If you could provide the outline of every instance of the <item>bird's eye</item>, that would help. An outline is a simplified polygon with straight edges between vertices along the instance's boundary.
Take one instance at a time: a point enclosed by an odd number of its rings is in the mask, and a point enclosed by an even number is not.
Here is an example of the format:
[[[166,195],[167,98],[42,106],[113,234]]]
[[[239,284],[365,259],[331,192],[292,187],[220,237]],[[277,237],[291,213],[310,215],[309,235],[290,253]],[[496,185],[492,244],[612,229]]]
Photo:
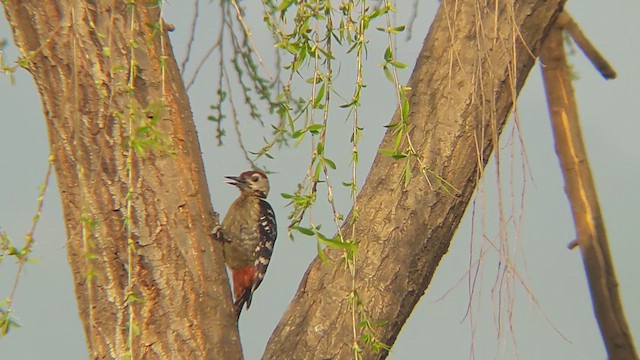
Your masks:
[[[252,181],[254,182],[258,182],[260,178],[259,175],[253,175],[252,177]]]

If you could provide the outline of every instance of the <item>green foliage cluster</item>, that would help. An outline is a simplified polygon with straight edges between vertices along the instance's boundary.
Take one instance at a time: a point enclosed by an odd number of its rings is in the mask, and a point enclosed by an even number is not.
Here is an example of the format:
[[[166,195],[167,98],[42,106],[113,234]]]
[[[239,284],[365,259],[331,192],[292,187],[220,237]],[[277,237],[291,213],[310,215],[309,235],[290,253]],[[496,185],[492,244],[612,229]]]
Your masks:
[[[290,201],[292,208],[290,216],[289,235],[292,239],[295,233],[316,238],[319,257],[324,261],[329,260],[324,248],[330,248],[341,252],[345,267],[352,277],[352,290],[344,297],[349,301],[353,327],[353,358],[361,358],[365,347],[375,352],[389,348],[376,336],[376,329],[384,325],[384,321],[375,321],[368,318],[364,301],[357,292],[356,274],[358,261],[357,221],[360,211],[357,200],[358,184],[357,180],[359,153],[358,143],[363,136],[359,113],[363,93],[365,89],[363,62],[367,52],[368,36],[374,29],[387,34],[389,43],[380,66],[396,90],[402,113],[400,122],[389,126],[397,131],[397,142],[391,154],[402,154],[399,141],[408,136],[409,106],[407,98],[408,88],[400,84],[396,70],[407,68],[396,56],[394,43],[396,35],[404,30],[404,26],[394,26],[390,15],[396,11],[391,1],[372,2],[352,0],[332,1],[328,0],[280,1],[263,0],[264,22],[273,35],[279,63],[278,73],[285,72],[271,82],[270,91],[258,90],[256,79],[263,79],[258,74],[262,69],[255,64],[235,69],[240,79],[246,70],[253,82],[253,89],[266,101],[271,112],[279,116],[279,124],[273,126],[273,137],[265,140],[265,145],[253,154],[252,162],[263,156],[270,158],[273,145],[291,142],[297,147],[304,143],[311,145],[310,161],[305,178],[293,193],[283,193],[282,197]],[[331,126],[329,113],[340,109],[345,110],[352,123],[351,144],[351,179],[340,183],[350,194],[352,201],[349,237],[344,234],[342,228],[344,217],[337,209],[331,177],[337,165],[328,155],[327,131]],[[344,96],[333,85],[335,78],[333,68],[338,48],[344,50],[355,66],[356,77],[351,96]],[[320,201],[319,186],[326,189],[326,201],[332,209],[334,226],[329,227],[336,234],[330,237],[320,224],[315,224],[306,213]],[[251,42],[250,35],[236,1],[223,1],[222,6],[235,7],[238,21],[244,30],[244,46],[234,51],[248,58],[260,58]],[[222,102],[228,100],[226,89],[221,84],[218,93],[219,102],[211,106],[217,114],[210,119],[219,123],[224,119]],[[341,100],[335,104],[334,96]],[[375,29],[372,24],[380,24]]]

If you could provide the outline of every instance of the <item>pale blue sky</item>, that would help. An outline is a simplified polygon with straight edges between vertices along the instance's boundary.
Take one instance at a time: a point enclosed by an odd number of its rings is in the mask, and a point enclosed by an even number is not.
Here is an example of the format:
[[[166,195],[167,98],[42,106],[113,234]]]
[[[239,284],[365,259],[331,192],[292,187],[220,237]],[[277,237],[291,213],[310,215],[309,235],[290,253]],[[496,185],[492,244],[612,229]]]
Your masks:
[[[528,79],[519,101],[519,116],[529,167],[522,215],[520,196],[523,176],[516,170],[512,186],[506,178],[503,199],[523,218],[509,235],[514,244],[521,244],[526,263],[519,261],[520,274],[526,279],[540,306],[534,305],[516,280],[513,288],[502,288],[514,292],[513,328],[519,359],[605,359],[605,351],[594,319],[580,254],[565,247],[575,236],[553,145],[538,65]],[[585,32],[616,68],[619,79],[605,82],[579,52],[570,59],[580,79],[575,83],[583,131],[604,214],[627,317],[637,346],[640,341],[640,272],[638,230],[640,215],[640,193],[637,189],[640,167],[638,134],[640,130],[636,107],[640,92],[640,47],[639,2],[621,1],[572,1],[567,7]],[[468,359],[472,343],[477,359],[491,359],[499,352],[505,360],[514,357],[513,344],[506,328],[502,333],[508,345],[504,354],[494,324],[498,304],[493,289],[498,260],[490,250],[484,260],[481,293],[476,294],[474,308],[475,334],[472,342],[469,318],[464,319],[469,298],[465,274],[469,267],[469,253],[489,244],[482,239],[482,221],[489,240],[496,240],[495,169],[490,165],[476,208],[475,234],[471,236],[471,212],[467,214],[429,289],[398,338],[389,359]],[[22,326],[0,341],[2,359],[84,359],[87,355],[66,258],[65,237],[57,186],[53,180],[46,199],[44,213],[37,232],[34,256],[40,262],[27,266],[15,298],[14,311]],[[0,227],[17,241],[28,231],[36,204],[37,189],[46,171],[48,148],[40,100],[28,72],[18,71],[15,85],[10,85],[8,76],[0,76],[0,107],[3,115],[0,125]],[[274,153],[276,159],[261,163],[273,171],[270,200],[278,216],[281,233],[269,271],[249,310],[243,313],[240,325],[246,360],[258,359],[271,333],[294,294],[305,269],[316,253],[314,240],[297,236],[295,243],[285,237],[289,209],[279,193],[294,191],[295,184],[302,179],[307,166],[308,146],[294,151],[286,149]],[[232,136],[226,139],[226,147],[215,147],[213,124],[206,120],[214,93],[214,71],[211,65],[190,90],[193,112],[198,127],[214,206],[222,215],[237,193],[233,188],[223,184],[223,175],[234,175],[247,168]],[[367,86],[362,99],[362,117],[366,135],[361,145],[360,182],[366,175],[387,122],[395,108],[391,88],[378,66],[384,49],[373,31],[365,71]],[[411,67],[439,2],[421,2],[411,42],[398,41],[399,57]],[[166,19],[177,26],[171,37],[179,61],[183,57],[192,9],[191,2],[174,1],[165,5]],[[328,153],[342,169],[333,176],[335,182],[348,180],[348,161],[338,155],[351,145],[343,127],[345,114],[337,112]],[[215,20],[201,21],[190,71],[214,39]],[[0,299],[8,296],[15,272],[12,259],[0,265]],[[270,50],[258,13],[249,11],[248,22],[256,25],[257,43]],[[345,59],[337,85],[347,86],[341,93],[351,94],[349,65]],[[201,3],[201,18],[217,19],[218,4]],[[321,208],[315,212],[315,221],[330,225],[329,215]],[[344,213],[349,209],[348,193],[339,193],[337,201]],[[401,2],[397,23],[405,23],[410,7]],[[507,137],[503,137],[503,162],[513,151]],[[0,19],[0,38],[11,38],[5,19]],[[15,47],[7,46],[5,60],[16,59]],[[545,315],[568,340],[564,340],[545,319]],[[516,154],[513,165],[519,170],[521,162]],[[248,136],[259,140],[262,135],[254,132]],[[513,202],[509,193],[511,186],[516,194]],[[508,161],[503,173],[510,171]],[[405,80],[410,71],[401,74]],[[438,301],[451,288],[451,293]]]

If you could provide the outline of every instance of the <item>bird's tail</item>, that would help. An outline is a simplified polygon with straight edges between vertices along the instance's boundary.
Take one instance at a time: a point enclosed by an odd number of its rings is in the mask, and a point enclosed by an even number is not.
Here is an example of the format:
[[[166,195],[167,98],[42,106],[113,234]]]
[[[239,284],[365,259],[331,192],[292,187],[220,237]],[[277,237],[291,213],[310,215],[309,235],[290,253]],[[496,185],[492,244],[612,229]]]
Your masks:
[[[239,318],[241,312],[244,305],[246,304],[246,308],[249,309],[251,303],[253,291],[253,287],[255,274],[253,265],[246,268],[232,269],[232,276],[234,291],[234,307]]]

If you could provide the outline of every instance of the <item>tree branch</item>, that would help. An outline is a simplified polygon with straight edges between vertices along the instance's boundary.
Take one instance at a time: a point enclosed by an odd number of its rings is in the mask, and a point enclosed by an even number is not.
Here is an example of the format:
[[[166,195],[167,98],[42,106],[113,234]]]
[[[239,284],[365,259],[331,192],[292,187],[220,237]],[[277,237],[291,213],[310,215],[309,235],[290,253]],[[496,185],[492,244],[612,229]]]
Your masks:
[[[501,131],[514,104],[515,98],[535,61],[534,54],[565,1],[540,1],[498,2],[497,9],[492,6],[479,9],[474,1],[443,0],[423,46],[409,83],[410,93],[409,133],[422,161],[461,192],[456,198],[441,190],[432,192],[425,177],[414,176],[409,186],[404,188],[401,180],[405,162],[379,153],[357,200],[362,206],[353,234],[349,215],[342,229],[345,238],[359,241],[356,285],[365,310],[373,321],[386,321],[386,325],[378,329],[378,337],[390,346],[428,286],[437,266],[445,253]],[[304,277],[296,295],[270,339],[263,359],[279,359],[285,353],[289,358],[344,359],[353,357],[352,323],[347,296],[351,289],[350,273],[344,270],[340,251],[328,250],[331,261],[323,264],[318,258],[314,260]],[[380,148],[393,149],[395,133],[389,129]],[[368,359],[387,357],[386,350],[374,355],[367,351],[362,357]],[[423,173],[417,161],[413,161],[411,171],[415,174]],[[392,123],[400,122],[397,111]]]
[[[582,136],[571,77],[566,58],[563,42],[563,27],[570,22],[563,21],[558,23],[553,27],[542,48],[540,56],[545,87],[555,140],[556,149],[565,180],[565,187],[572,209],[577,235],[577,243],[581,251],[591,293],[596,318],[610,359],[638,359],[629,328],[627,324],[618,291],[618,285],[608,243],[606,231]],[[578,28],[572,21],[571,29]],[[565,20],[571,18],[566,14]]]
[[[606,79],[615,79],[617,75],[616,72],[604,57],[595,47],[585,35],[578,25],[568,13],[564,12],[558,17],[558,26],[562,27],[563,30],[567,32],[591,62],[599,73]]]

